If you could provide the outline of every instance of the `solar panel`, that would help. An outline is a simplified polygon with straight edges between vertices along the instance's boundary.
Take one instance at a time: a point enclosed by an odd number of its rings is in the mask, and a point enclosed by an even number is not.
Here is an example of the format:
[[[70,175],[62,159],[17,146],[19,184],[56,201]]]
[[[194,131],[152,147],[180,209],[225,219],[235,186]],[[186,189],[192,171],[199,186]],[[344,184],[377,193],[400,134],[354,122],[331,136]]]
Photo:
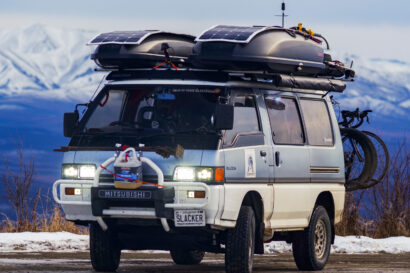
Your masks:
[[[144,39],[153,34],[161,32],[157,30],[143,30],[141,31],[118,31],[106,33],[102,33],[98,35],[88,43],[86,44],[89,45],[114,44],[133,44],[137,45],[141,43]]]
[[[254,36],[261,32],[265,30],[270,27],[262,26],[244,27],[240,26],[236,26],[218,25],[203,32],[195,41],[202,41],[206,42],[211,41],[223,41],[239,43],[249,43]]]

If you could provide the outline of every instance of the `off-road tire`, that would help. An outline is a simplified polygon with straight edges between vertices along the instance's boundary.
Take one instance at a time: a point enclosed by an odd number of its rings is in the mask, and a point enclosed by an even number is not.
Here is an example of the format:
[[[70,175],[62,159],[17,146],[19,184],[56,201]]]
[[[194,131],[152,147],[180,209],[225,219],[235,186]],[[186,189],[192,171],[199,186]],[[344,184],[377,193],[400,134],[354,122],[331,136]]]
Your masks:
[[[102,230],[98,223],[91,223],[90,226],[90,253],[91,263],[95,271],[102,272],[111,272],[116,271],[119,265],[120,261],[121,250],[118,244],[112,231],[109,230],[105,231]]]
[[[294,259],[299,270],[319,270],[323,269],[327,262],[330,254],[332,229],[329,217],[325,208],[321,206],[317,206],[313,213],[308,227],[304,231],[296,232],[293,238],[292,247]],[[319,238],[317,236],[317,226],[320,225],[324,231]],[[317,255],[319,251],[320,255]]]
[[[227,273],[252,273],[254,251],[255,247],[255,218],[253,208],[246,206],[241,207],[235,228],[227,230],[226,241],[225,268]]]
[[[172,258],[175,264],[182,265],[195,265],[199,264],[202,260],[205,254],[203,251],[196,250],[176,249],[171,249],[170,252]]]
[[[374,145],[370,139],[362,132],[358,130],[351,128],[341,128],[340,130],[342,138],[343,143],[349,140],[349,138],[356,142],[357,145],[360,146],[363,152],[364,160],[364,164],[363,169],[359,175],[353,179],[353,178],[346,177],[346,181],[345,185],[346,191],[351,191],[367,187],[367,185],[371,180],[376,170],[377,166],[377,154],[376,149]],[[343,152],[346,153],[346,151]]]

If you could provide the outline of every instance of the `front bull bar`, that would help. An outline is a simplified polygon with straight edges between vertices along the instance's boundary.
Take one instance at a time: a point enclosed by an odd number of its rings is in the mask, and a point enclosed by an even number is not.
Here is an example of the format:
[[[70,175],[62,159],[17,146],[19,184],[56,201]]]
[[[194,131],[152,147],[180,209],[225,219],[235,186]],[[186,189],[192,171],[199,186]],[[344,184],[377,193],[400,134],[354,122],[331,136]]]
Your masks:
[[[204,189],[206,193],[206,198],[205,202],[198,204],[169,203],[164,205],[166,208],[183,209],[200,209],[206,207],[208,204],[210,190],[209,186],[203,183],[193,182],[168,182],[164,185],[164,176],[162,171],[150,158],[140,157],[141,162],[145,163],[149,166],[156,172],[158,179],[158,186],[172,186],[176,187],[181,186],[191,186],[200,187]],[[103,210],[103,214],[109,216],[115,216],[122,217],[126,216],[138,218],[156,218],[155,211],[151,211],[134,209],[124,210],[113,209]],[[72,181],[70,182],[62,180],[58,180],[53,185],[52,192],[55,202],[62,205],[91,205],[91,201],[64,201],[59,198],[58,193],[58,186],[65,183],[70,183],[72,186]],[[111,157],[101,164],[97,169],[95,173],[94,180],[81,180],[81,184],[92,184],[93,187],[99,187],[99,178],[102,171],[115,161],[116,157]],[[97,216],[96,220],[100,226],[104,231],[109,228],[101,216]],[[167,232],[171,231],[166,218],[160,218],[163,229]]]

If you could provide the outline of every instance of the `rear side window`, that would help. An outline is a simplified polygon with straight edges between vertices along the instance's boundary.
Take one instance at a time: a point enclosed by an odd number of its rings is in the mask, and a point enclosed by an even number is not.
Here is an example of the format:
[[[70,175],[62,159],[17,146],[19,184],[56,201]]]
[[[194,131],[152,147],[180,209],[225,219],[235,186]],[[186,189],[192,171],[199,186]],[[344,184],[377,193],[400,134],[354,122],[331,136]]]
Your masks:
[[[257,116],[256,103],[254,95],[244,94],[238,94],[233,98],[234,112],[234,120],[233,129],[225,131],[224,142],[225,145],[230,145],[234,143],[236,136],[245,133],[251,133],[260,131],[259,121]]]
[[[295,98],[290,98],[274,96],[270,95],[265,95],[265,103],[267,108],[272,132],[272,136],[275,144],[304,144],[304,134],[302,128],[301,120],[299,112]]]
[[[308,139],[310,145],[325,146],[333,146],[333,137],[330,119],[328,109],[326,104],[324,100],[319,100],[301,99],[300,101],[306,127]]]

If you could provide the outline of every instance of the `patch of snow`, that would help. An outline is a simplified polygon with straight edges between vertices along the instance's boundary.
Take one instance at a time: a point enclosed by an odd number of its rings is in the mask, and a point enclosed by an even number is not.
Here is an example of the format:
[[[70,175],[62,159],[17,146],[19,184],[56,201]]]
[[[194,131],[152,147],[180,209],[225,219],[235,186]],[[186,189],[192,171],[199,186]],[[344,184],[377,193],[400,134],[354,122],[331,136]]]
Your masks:
[[[410,237],[393,237],[381,239],[375,239],[364,236],[336,236],[334,245],[332,245],[331,252],[334,253],[359,254],[368,253],[387,253],[396,254],[401,253],[410,252]],[[274,242],[276,241],[265,244],[265,253],[286,253],[292,251],[292,245],[282,241]]]
[[[50,252],[48,251],[59,252],[88,251],[89,245],[89,235],[79,235],[66,232],[41,232],[37,233],[31,232],[23,232],[21,233],[0,233],[0,252]]]
[[[406,237],[402,236],[398,237],[392,237],[381,239],[375,239],[364,236],[345,236],[347,237],[336,236],[335,243],[332,247],[333,252],[338,253],[356,254],[359,253],[390,253],[395,254],[407,252],[410,252],[410,237]]]
[[[29,232],[21,233],[0,233],[0,252],[66,252],[89,251],[89,235],[79,235],[66,232],[54,232],[56,233],[44,232],[37,233]],[[393,237],[382,239],[374,239],[363,236],[336,236],[334,245],[332,245],[331,253],[344,253],[348,254],[369,253],[391,253],[395,254],[399,253],[410,252],[410,237]],[[281,241],[277,242],[276,241],[265,244],[265,253],[286,253],[291,252],[291,245]],[[156,251],[148,250],[143,253],[166,253],[163,251]]]

